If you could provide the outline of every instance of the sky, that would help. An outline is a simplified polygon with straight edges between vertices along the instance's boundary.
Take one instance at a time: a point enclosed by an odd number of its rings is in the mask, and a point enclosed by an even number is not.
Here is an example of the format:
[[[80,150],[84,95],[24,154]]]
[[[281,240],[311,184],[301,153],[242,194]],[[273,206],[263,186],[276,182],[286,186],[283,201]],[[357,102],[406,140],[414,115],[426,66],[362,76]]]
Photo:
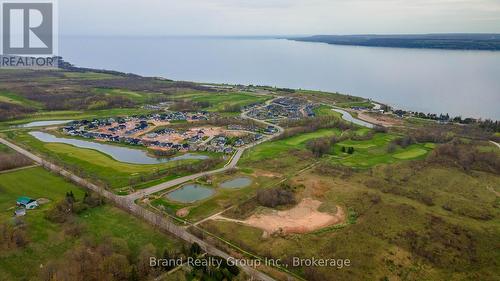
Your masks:
[[[59,0],[59,31],[61,35],[119,36],[128,35],[132,36],[205,35],[303,35],[326,34],[404,34],[427,33],[500,33],[500,0]]]

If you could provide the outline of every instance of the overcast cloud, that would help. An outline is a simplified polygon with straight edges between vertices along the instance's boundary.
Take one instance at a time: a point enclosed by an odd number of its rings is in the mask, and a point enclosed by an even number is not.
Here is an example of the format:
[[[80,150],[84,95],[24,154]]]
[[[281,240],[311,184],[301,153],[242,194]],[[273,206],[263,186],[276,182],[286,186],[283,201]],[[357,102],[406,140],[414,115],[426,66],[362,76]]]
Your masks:
[[[485,32],[500,33],[500,0],[59,0],[59,11],[60,33],[66,35],[278,35],[388,33],[432,33],[455,32]]]

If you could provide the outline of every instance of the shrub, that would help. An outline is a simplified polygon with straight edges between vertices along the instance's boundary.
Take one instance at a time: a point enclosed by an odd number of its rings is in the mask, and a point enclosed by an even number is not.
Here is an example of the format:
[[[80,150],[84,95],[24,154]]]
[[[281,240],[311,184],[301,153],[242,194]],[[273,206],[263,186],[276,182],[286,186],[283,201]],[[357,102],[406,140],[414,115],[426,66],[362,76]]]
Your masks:
[[[0,152],[0,171],[12,169],[25,166],[32,164],[32,163],[29,159],[22,155],[17,153],[4,153]]]
[[[258,191],[257,196],[257,200],[260,205],[267,207],[273,208],[282,205],[296,204],[294,193],[290,191],[282,188],[271,188],[273,189],[262,190]]]

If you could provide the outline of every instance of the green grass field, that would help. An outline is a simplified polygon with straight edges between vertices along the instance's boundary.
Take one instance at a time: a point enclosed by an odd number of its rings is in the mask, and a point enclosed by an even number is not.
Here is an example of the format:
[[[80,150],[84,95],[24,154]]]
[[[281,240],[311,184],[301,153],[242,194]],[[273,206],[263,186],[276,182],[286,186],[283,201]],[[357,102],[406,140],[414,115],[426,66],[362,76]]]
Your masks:
[[[0,102],[4,102],[9,103],[22,105],[38,109],[40,109],[44,106],[41,103],[27,99],[22,96],[12,93],[13,92],[0,91]]]
[[[279,155],[286,152],[291,149],[305,149],[305,146],[308,141],[318,138],[332,136],[336,135],[340,135],[340,130],[336,129],[323,129],[310,133],[302,134],[281,140],[273,141],[264,143],[257,146],[251,149],[245,153],[242,159],[242,163],[251,162],[255,162],[267,159],[275,158]]]
[[[225,107],[236,106],[242,107],[248,105],[256,103],[261,103],[271,98],[272,97],[266,96],[261,96],[249,93],[244,93],[240,92],[236,93],[210,93],[196,92],[194,93],[181,94],[174,97],[177,99],[186,99],[197,102],[207,102],[211,105],[205,109],[212,112],[219,112],[224,111]]]
[[[66,192],[72,191],[77,199],[82,199],[84,190],[40,168],[33,168],[0,175],[0,217],[2,222],[11,222],[13,210],[17,196],[29,196],[33,198],[46,198],[51,201],[34,210],[29,210],[24,218],[30,243],[23,249],[16,249],[0,253],[0,280],[32,280],[37,275],[41,264],[45,264],[49,260],[56,260],[62,257],[62,254],[76,244],[81,242],[83,238],[75,238],[64,234],[63,227],[59,224],[53,223],[45,219],[45,212],[56,202],[64,198]],[[178,249],[182,244],[173,238],[159,232],[143,222],[120,210],[109,205],[99,207],[88,210],[79,215],[77,219],[84,227],[83,237],[89,238],[100,241],[106,237],[120,238],[125,240],[131,252],[132,258],[136,257],[141,248],[150,242],[159,250],[167,248],[172,249]]]
[[[333,151],[333,155],[342,157],[340,158],[332,158],[331,161],[355,168],[369,168],[381,164],[394,163],[403,160],[421,159],[426,156],[428,152],[432,150],[432,144],[414,144],[404,148],[399,147],[393,152],[388,152],[387,150],[389,143],[397,137],[397,135],[391,134],[377,133],[372,139],[363,141],[351,141],[353,140],[344,141],[334,145]],[[346,148],[351,147],[355,149],[354,153],[350,155],[341,151],[342,147]]]
[[[322,116],[334,116],[340,119],[342,118],[342,114],[338,112],[332,110],[332,107],[324,105],[321,105],[313,110],[317,117]]]

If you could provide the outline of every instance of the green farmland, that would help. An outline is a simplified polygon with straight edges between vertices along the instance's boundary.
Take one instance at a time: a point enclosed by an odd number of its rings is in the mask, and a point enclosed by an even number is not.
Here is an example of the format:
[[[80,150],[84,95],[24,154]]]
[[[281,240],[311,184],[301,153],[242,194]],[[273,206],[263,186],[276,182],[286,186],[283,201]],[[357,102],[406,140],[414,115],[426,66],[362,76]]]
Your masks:
[[[64,225],[51,222],[45,218],[46,212],[57,202],[63,199],[66,193],[71,191],[79,201],[83,198],[84,190],[79,188],[63,179],[48,172],[41,168],[32,168],[0,175],[0,217],[2,222],[11,223],[13,210],[16,200],[20,196],[28,196],[34,198],[43,198],[48,199],[49,203],[41,205],[38,209],[28,211],[24,219],[26,226],[29,243],[25,248],[8,250],[0,252],[0,280],[30,280],[39,275],[40,265],[46,264],[48,260],[58,260],[68,250],[81,243],[85,239],[90,239],[98,243],[104,239],[122,239],[130,250],[130,259],[135,259],[143,246],[151,242],[160,252],[167,247],[172,250],[180,248],[180,242],[155,230],[147,224],[112,206],[106,205],[90,209],[82,213],[77,217],[77,221],[83,228],[83,233],[81,238],[64,235]]]

